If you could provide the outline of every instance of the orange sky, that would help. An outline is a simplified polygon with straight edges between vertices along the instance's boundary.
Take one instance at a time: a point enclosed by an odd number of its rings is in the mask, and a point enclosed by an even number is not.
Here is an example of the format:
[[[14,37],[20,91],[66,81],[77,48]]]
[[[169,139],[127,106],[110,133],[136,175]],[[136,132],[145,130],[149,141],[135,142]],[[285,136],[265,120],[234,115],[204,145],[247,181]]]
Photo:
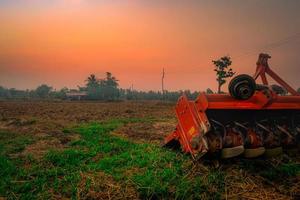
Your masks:
[[[166,74],[165,81],[166,89],[171,90],[187,89],[196,90],[203,90],[209,87],[216,91],[215,77],[211,60],[224,55],[230,55],[233,60],[233,68],[240,73],[254,73],[258,52],[269,52],[272,56],[270,63],[273,69],[296,88],[300,86],[299,74],[300,70],[300,24],[299,1],[261,0],[241,1],[236,0],[222,1],[171,0],[157,1],[141,1],[51,0],[1,0],[0,8],[0,85],[7,87],[26,88],[34,88],[41,83],[45,83],[57,88],[65,86],[72,88],[84,84],[84,80],[89,74],[94,73],[99,77],[103,76],[106,71],[112,72],[120,81],[120,87],[127,88],[133,84],[134,88],[140,90],[160,90],[160,72],[165,66]]]

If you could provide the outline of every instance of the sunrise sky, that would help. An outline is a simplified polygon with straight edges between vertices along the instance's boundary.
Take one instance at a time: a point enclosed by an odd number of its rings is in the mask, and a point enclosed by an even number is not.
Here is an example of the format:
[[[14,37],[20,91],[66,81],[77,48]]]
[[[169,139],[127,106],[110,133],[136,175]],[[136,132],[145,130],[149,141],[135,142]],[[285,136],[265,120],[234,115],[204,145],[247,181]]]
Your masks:
[[[103,77],[104,73],[109,70],[119,79],[121,88],[128,88],[133,84],[134,89],[143,90],[159,90],[161,82],[161,73],[163,66],[166,71],[165,81],[166,89],[171,90],[189,89],[194,90],[204,90],[209,87],[216,91],[217,86],[211,60],[227,54],[233,58],[233,68],[239,73],[254,73],[258,53],[266,52],[272,55],[269,65],[295,88],[300,87],[300,1],[294,0],[248,0],[244,1],[236,0],[220,1],[180,0],[139,0],[14,0],[0,0],[0,85],[7,87],[26,88],[32,89],[43,82],[58,89],[65,86],[71,88],[84,84],[84,80],[89,74],[94,73],[99,77]]]

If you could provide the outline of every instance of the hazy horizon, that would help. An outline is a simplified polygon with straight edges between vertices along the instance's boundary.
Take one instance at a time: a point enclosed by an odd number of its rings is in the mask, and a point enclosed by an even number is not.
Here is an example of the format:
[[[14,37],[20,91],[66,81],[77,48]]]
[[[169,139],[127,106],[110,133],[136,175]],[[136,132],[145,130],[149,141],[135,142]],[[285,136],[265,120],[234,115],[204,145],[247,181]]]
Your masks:
[[[43,83],[50,85],[58,89],[63,87],[74,88],[84,84],[84,80],[92,73],[101,78],[105,76],[105,72],[109,71],[120,80],[120,87],[129,88],[132,84],[136,90],[161,90],[161,73],[163,66],[166,72],[165,81],[165,90],[204,90],[208,88],[216,90],[217,86],[211,60],[227,55],[231,56],[233,61],[232,67],[239,73],[253,74],[255,70],[255,64],[259,53],[264,52],[271,54],[270,67],[296,89],[300,86],[299,72],[300,68],[300,20],[300,1],[261,0],[241,1],[236,0],[222,1],[198,1],[194,0],[184,1],[171,0],[159,1],[138,1],[54,0],[26,0],[0,0],[0,85],[8,88],[33,89]]]

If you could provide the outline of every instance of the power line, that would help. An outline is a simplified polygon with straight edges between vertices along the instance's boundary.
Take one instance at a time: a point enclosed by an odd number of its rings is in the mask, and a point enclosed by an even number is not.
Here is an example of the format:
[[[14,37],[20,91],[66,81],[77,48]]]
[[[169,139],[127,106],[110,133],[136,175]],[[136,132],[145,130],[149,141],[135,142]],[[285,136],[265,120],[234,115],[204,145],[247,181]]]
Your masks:
[[[285,45],[291,42],[296,40],[296,39],[300,37],[300,32],[296,33],[287,37],[270,43],[260,47],[260,48],[253,49],[249,51],[239,55],[234,58],[236,59],[240,59],[248,56],[257,54],[257,50],[258,51],[262,49],[268,50],[277,48],[281,46]]]
[[[246,52],[234,57],[235,60],[240,60],[248,56],[255,55],[257,55],[258,51],[259,51],[262,49],[269,50],[277,48],[292,42],[296,41],[296,39],[300,38],[300,32],[298,32],[282,39],[272,42],[258,48],[253,49],[249,50]],[[193,71],[183,71],[179,70],[168,72],[168,74],[187,73],[196,73],[201,71],[201,68],[195,68],[191,70]]]

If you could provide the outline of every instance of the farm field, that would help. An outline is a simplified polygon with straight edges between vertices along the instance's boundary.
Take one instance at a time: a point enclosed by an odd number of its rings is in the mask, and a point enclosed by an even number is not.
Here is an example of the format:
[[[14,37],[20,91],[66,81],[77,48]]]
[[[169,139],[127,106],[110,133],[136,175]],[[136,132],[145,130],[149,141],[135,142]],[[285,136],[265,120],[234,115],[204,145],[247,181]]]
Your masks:
[[[162,148],[161,144],[164,137],[174,129],[177,123],[174,111],[174,103],[154,101],[134,102],[115,102],[111,103],[91,102],[8,102],[2,101],[0,107],[0,199],[149,199],[300,199],[300,157],[283,155],[281,157],[267,160],[262,158],[252,159],[236,158],[228,160],[212,161],[204,159],[194,163],[189,156],[178,151]]]

